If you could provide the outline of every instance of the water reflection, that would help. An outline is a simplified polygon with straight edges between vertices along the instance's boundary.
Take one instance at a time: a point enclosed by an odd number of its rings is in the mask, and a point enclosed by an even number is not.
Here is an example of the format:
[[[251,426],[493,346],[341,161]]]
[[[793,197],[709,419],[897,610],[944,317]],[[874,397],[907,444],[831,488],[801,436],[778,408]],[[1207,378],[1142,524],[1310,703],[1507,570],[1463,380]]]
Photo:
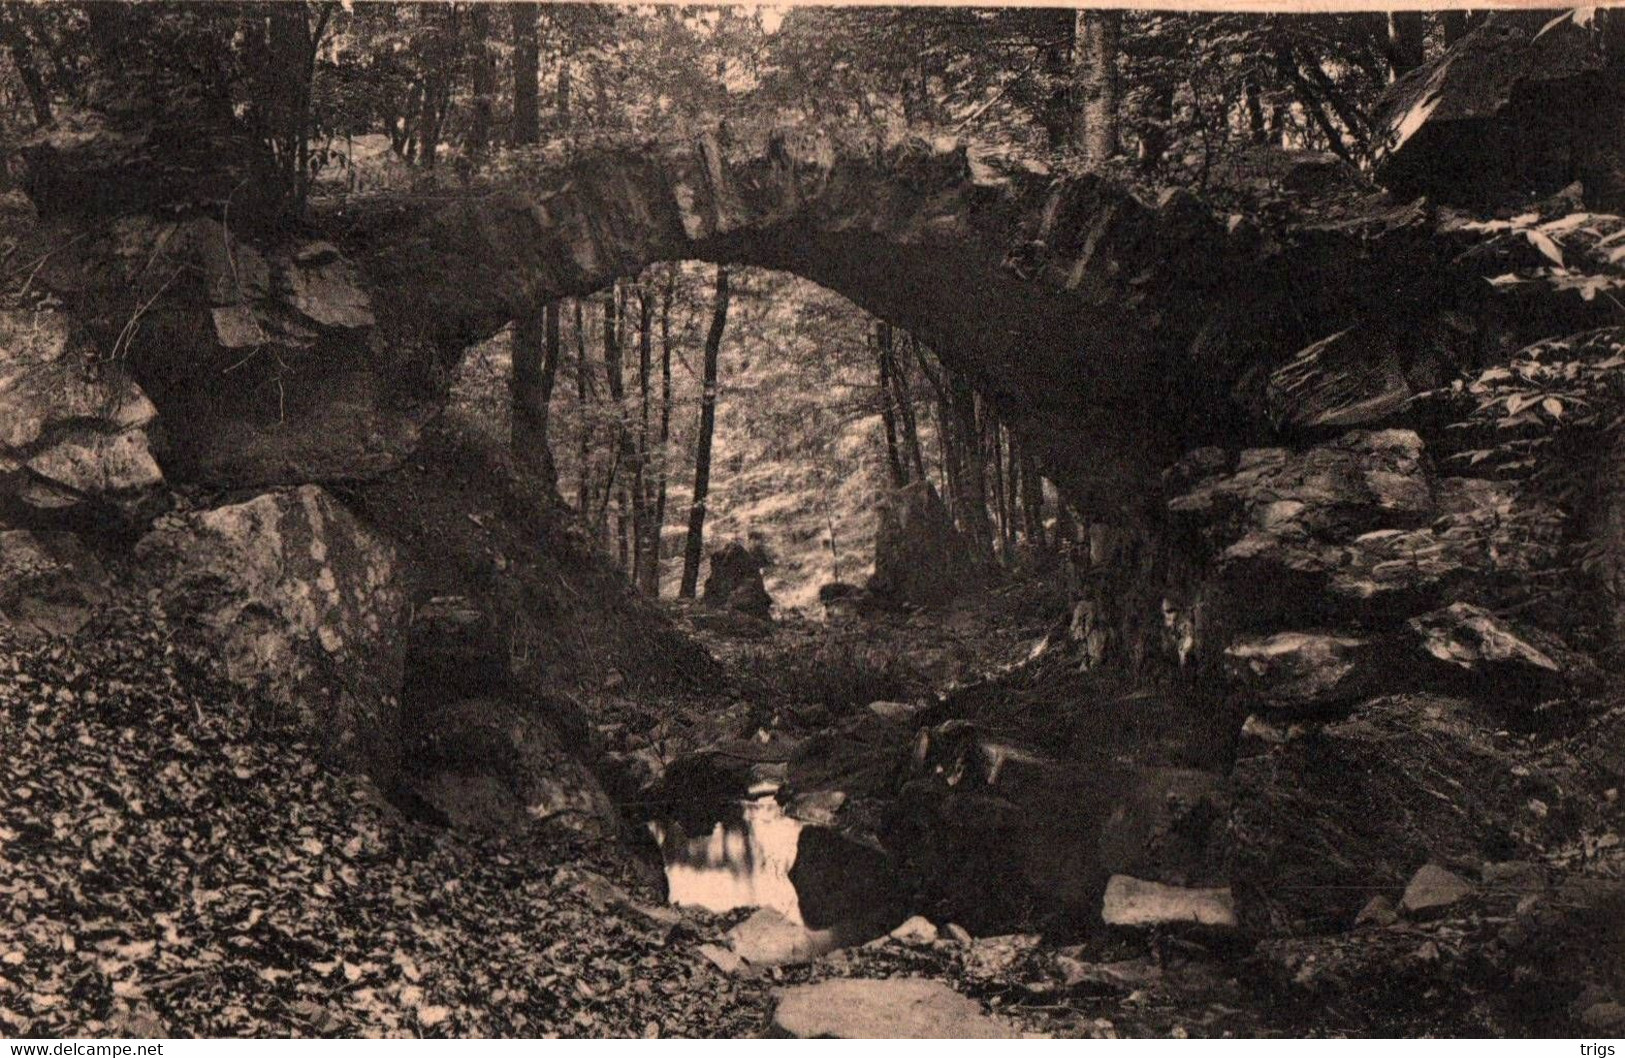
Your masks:
[[[804,824],[786,815],[775,797],[766,796],[719,804],[710,813],[695,813],[692,818],[650,822],[650,827],[662,851],[671,903],[722,912],[744,907],[767,907],[779,912],[796,925],[804,924],[798,894],[790,876]]]

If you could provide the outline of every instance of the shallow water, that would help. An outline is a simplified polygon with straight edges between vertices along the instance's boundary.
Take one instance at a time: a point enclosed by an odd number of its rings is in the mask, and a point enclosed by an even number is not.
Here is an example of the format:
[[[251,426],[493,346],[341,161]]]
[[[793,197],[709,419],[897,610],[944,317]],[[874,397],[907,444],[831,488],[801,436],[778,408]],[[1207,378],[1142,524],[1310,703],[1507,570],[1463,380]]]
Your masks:
[[[793,923],[803,924],[799,897],[789,874],[795,862],[803,824],[787,815],[772,795],[717,804],[709,830],[703,830],[704,822],[665,820],[648,824],[662,850],[670,903],[720,912],[749,907],[765,907],[778,911]]]

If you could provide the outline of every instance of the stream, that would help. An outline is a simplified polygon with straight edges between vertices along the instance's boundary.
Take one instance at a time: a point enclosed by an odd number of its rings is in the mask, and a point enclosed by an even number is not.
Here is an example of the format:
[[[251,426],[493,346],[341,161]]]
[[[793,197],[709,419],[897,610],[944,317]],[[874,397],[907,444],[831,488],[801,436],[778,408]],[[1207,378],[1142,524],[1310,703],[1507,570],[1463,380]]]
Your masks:
[[[691,820],[655,820],[648,825],[661,849],[670,903],[720,913],[746,907],[772,908],[797,925],[803,925],[799,896],[790,876],[804,824],[786,815],[772,792],[762,795],[716,805],[709,830]]]
[[[771,908],[791,924],[812,931],[834,930],[842,936],[866,940],[884,933],[906,917],[894,866],[883,852],[847,838],[829,827],[803,823],[787,814],[775,788],[764,784],[738,799],[691,803],[679,815],[651,821],[648,825],[661,850],[670,903],[720,913],[743,908]]]

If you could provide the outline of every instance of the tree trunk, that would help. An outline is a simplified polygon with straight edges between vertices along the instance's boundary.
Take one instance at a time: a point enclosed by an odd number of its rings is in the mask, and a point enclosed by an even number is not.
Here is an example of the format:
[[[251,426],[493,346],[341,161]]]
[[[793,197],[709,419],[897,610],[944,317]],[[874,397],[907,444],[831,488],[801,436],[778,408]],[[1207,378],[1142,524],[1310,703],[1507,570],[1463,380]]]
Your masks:
[[[716,404],[718,393],[718,370],[720,346],[724,331],[729,303],[729,282],[726,268],[718,266],[712,317],[704,348],[703,384],[693,500],[690,511],[680,592],[680,597],[692,599],[696,595],[703,548],[703,534],[707,508]]]
[[[1061,151],[1070,144],[1074,124],[1071,67],[1075,45],[1075,13],[1065,8],[1056,8],[1043,11],[1041,32],[1043,41],[1040,59],[1050,88],[1040,112],[1040,119],[1045,129],[1051,151]]]
[[[891,354],[892,334],[888,324],[881,322],[876,325],[874,340],[878,369],[880,408],[888,458],[888,466],[893,487],[900,490],[907,482],[907,474],[900,454],[897,421],[893,400],[893,359]]]
[[[425,169],[433,169],[436,163],[438,140],[437,106],[439,95],[439,87],[436,82],[426,83],[421,102],[418,124],[419,132],[418,163]]]
[[[625,372],[622,337],[625,290],[617,283],[605,301],[603,322],[605,369],[614,424],[615,465],[619,471],[616,495],[620,508],[619,553],[623,570],[635,584],[636,573],[629,544],[628,530],[630,521],[631,539],[637,539],[639,528],[635,488],[642,478],[637,449],[629,421],[625,387]]]
[[[469,154],[475,159],[482,158],[489,147],[494,119],[494,104],[497,88],[497,74],[495,54],[492,47],[490,15],[491,7],[476,3],[470,10],[471,46],[474,50],[472,76],[472,93],[470,126],[466,143]]]
[[[1013,525],[1006,499],[1005,480],[1000,426],[984,402],[979,401],[986,445],[992,472],[992,484],[994,495],[993,506],[998,528],[997,538],[1000,552],[1007,565],[1012,558],[1013,546]]]
[[[958,524],[966,505],[965,500],[964,473],[961,464],[962,449],[958,442],[955,416],[946,390],[939,390],[936,405],[937,433],[944,485],[942,497],[952,519]]]
[[[551,399],[558,367],[560,340],[558,311],[556,305],[548,305],[542,310],[515,321],[512,345],[511,403],[511,449],[517,465],[534,470],[551,487],[558,483],[548,435]]]
[[[573,316],[577,353],[577,390],[579,426],[578,453],[577,511],[585,524],[591,516],[593,496],[592,473],[591,418],[589,414],[589,400],[592,392],[590,367],[584,315],[581,300],[575,299]]]
[[[893,389],[895,405],[899,415],[904,453],[913,469],[915,480],[922,480],[926,478],[911,387],[908,379],[909,371],[906,360],[897,356],[894,351],[891,360],[891,382]],[[918,342],[910,334],[909,342]]]
[[[1388,17],[1388,42],[1387,55],[1392,76],[1395,80],[1423,64],[1426,30],[1425,14],[1421,11],[1392,11]]]
[[[531,2],[522,2],[511,5],[511,15],[513,42],[513,117],[511,137],[514,144],[535,144],[539,138],[539,55],[538,28],[539,6]]]
[[[957,372],[949,376],[955,423],[954,433],[961,450],[957,461],[961,470],[962,526],[984,561],[993,557],[993,528],[989,515],[984,453],[977,419],[975,394],[966,378]]]
[[[677,270],[674,265],[668,272],[661,302],[661,409],[659,433],[659,448],[658,481],[654,515],[654,562],[657,594],[659,580],[663,531],[667,506],[670,456],[670,429],[673,398],[672,365],[671,311]]]
[[[1021,444],[1020,463],[1021,488],[1024,519],[1029,544],[1036,550],[1043,550],[1048,546],[1048,542],[1043,513],[1043,484],[1035,458],[1028,452],[1025,444]]]
[[[570,62],[567,54],[560,57],[555,99],[557,126],[562,131],[567,131],[571,126],[572,120],[571,109],[572,79]]]
[[[1014,549],[1020,540],[1022,510],[1019,488],[1019,479],[1020,469],[1018,460],[1016,439],[1012,430],[1002,427],[1002,433],[1006,458],[1005,488],[1005,509],[1007,513],[1007,546]]]
[[[637,584],[650,597],[658,597],[659,551],[660,525],[654,521],[655,502],[650,472],[652,444],[652,384],[653,354],[652,335],[654,303],[647,288],[639,288],[639,367],[640,415],[636,492],[637,516],[635,520],[640,532],[636,547],[635,565],[638,571]]]
[[[1171,85],[1155,88],[1148,93],[1140,125],[1138,164],[1142,172],[1153,172],[1160,166],[1165,156],[1170,140],[1170,127],[1173,118],[1174,90]]]
[[[1243,91],[1244,101],[1247,113],[1249,135],[1252,142],[1261,145],[1267,143],[1270,138],[1261,98],[1261,91],[1256,81],[1249,78],[1244,84]]]
[[[1292,84],[1299,102],[1327,140],[1327,149],[1353,165],[1354,159],[1343,139],[1341,132],[1327,114],[1315,88],[1303,75],[1293,54],[1284,50],[1276,55],[1277,68],[1283,79]]]
[[[51,123],[53,119],[49,93],[34,61],[32,46],[25,30],[13,23],[14,12],[0,10],[0,40],[4,41],[29,100],[36,124],[41,127]]]
[[[1443,42],[1446,48],[1452,47],[1464,37],[1470,30],[1470,12],[1466,10],[1455,9],[1442,11],[1438,14],[1442,30]]]
[[[1076,44],[1074,50],[1074,75],[1076,90],[1074,144],[1082,155],[1085,166],[1093,170],[1118,153],[1119,80],[1117,68],[1122,15],[1118,10],[1082,9],[1076,15]]]

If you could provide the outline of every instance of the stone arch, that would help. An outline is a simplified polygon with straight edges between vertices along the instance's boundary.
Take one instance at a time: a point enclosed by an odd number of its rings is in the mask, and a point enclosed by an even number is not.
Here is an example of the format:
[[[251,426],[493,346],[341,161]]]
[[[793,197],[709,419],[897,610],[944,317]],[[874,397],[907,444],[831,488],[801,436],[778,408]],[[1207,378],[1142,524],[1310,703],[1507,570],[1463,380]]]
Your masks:
[[[166,471],[179,478],[252,485],[365,477],[399,464],[443,401],[445,380],[464,350],[547,301],[590,293],[660,260],[693,259],[768,267],[807,277],[926,341],[988,397],[1077,503],[1101,514],[1156,508],[1159,472],[1179,451],[1211,437],[1237,378],[1272,356],[1278,361],[1361,312],[1343,292],[1381,297],[1384,284],[1361,285],[1384,266],[1366,247],[1366,228],[1317,232],[1314,259],[1348,254],[1365,277],[1357,282],[1347,268],[1323,281],[1286,254],[1267,255],[1257,228],[1222,221],[1190,194],[1165,195],[1154,207],[1096,176],[1068,179],[962,144],[736,130],[681,145],[604,146],[569,158],[538,151],[502,180],[372,196],[319,209],[308,233],[253,244],[212,213],[171,221],[150,210],[112,222],[74,214],[75,201],[35,197],[55,243],[73,242],[48,265],[104,345],[119,348],[172,427]],[[65,136],[55,151],[35,145],[30,164],[72,169],[80,143]],[[1295,269],[1309,281],[1278,282]]]

